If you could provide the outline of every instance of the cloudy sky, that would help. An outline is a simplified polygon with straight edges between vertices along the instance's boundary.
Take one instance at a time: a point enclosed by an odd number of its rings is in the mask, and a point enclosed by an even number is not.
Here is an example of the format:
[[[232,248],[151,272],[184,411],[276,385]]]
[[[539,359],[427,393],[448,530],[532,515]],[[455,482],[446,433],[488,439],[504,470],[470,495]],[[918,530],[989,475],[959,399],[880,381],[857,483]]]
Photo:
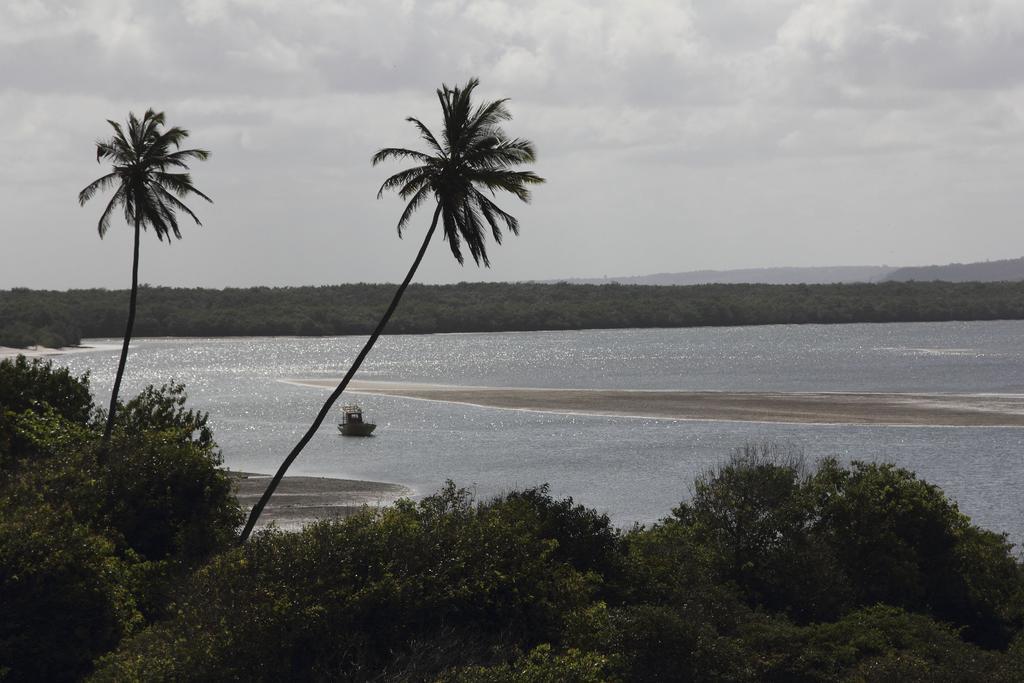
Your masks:
[[[380,181],[399,166],[371,167],[369,157],[381,146],[416,146],[408,114],[437,126],[436,87],[479,76],[483,98],[510,97],[510,134],[534,140],[540,155],[535,170],[548,179],[528,206],[506,197],[501,204],[521,218],[522,234],[491,251],[492,269],[457,266],[442,241],[433,245],[418,280],[429,282],[541,279],[786,265],[908,265],[1024,256],[1024,3],[1019,0],[510,0],[286,0],[100,1],[4,0],[0,5],[0,191],[0,288],[126,287],[130,279],[131,230],[117,222],[102,241],[95,230],[103,199],[78,207],[76,192],[106,170],[95,163],[93,142],[110,133],[105,121],[153,107],[192,132],[191,142],[212,151],[211,160],[193,166],[194,182],[216,201],[194,205],[205,225],[184,225],[184,239],[170,247],[145,234],[140,279],[151,284],[202,286],[284,285],[397,280],[404,275],[431,215],[424,211],[402,241],[393,230],[402,206],[397,198],[375,199]]]

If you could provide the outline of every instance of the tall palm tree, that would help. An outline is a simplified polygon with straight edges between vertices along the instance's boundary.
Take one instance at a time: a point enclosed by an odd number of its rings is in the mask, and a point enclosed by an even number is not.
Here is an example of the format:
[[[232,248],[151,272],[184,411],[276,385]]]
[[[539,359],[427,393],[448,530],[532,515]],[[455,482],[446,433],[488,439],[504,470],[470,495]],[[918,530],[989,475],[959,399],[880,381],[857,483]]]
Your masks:
[[[182,200],[193,194],[211,202],[210,198],[193,186],[187,163],[190,159],[207,160],[209,152],[199,149],[181,149],[181,144],[189,135],[188,131],[178,127],[164,128],[165,114],[148,109],[140,121],[133,112],[129,114],[126,129],[116,122],[107,120],[114,130],[114,136],[96,143],[97,164],[108,159],[112,164],[111,172],[93,181],[78,194],[79,201],[82,206],[99,191],[116,188],[98,222],[98,232],[102,239],[106,234],[112,214],[120,206],[127,223],[134,226],[134,245],[131,290],[127,323],[100,451],[102,458],[109,443],[115,418],[118,395],[124,371],[135,318],[138,284],[140,231],[151,226],[159,240],[181,237],[176,215],[178,211],[186,213],[200,226],[200,220]]]
[[[529,140],[507,137],[500,124],[511,118],[504,99],[473,106],[472,95],[479,82],[473,77],[464,87],[449,88],[446,84],[436,91],[444,117],[440,141],[419,119],[408,117],[428,147],[426,152],[402,148],[383,148],[372,157],[373,166],[390,159],[411,160],[417,165],[386,178],[378,193],[379,199],[386,190],[395,190],[407,203],[397,225],[400,238],[415,210],[432,199],[436,202],[431,224],[411,267],[374,331],[342,380],[321,408],[314,422],[283,462],[261,498],[253,508],[241,535],[242,543],[248,538],[266,504],[291,464],[314,435],[374,345],[392,315],[421,262],[440,219],[444,235],[456,260],[463,264],[462,242],[466,245],[475,263],[490,267],[485,244],[486,234],[489,230],[497,244],[502,242],[502,227],[518,235],[518,220],[497,206],[491,198],[498,191],[510,192],[524,202],[530,200],[529,185],[543,183],[544,179],[529,171],[517,171],[512,168],[535,160],[534,146]]]

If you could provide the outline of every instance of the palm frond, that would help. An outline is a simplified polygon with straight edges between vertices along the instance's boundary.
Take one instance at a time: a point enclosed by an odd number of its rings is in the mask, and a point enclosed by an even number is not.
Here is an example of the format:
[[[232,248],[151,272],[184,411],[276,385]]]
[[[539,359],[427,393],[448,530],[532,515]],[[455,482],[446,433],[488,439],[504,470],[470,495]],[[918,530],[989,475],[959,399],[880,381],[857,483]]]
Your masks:
[[[162,201],[166,205],[170,208],[176,209],[185,213],[191,217],[197,225],[201,226],[202,224],[200,220],[190,208],[161,186],[155,186],[156,190]]]
[[[185,150],[179,150],[161,157],[172,162],[184,162],[190,159],[202,161],[208,160],[210,156],[210,151],[201,149],[187,149]]]
[[[489,137],[504,138],[498,122],[511,119],[511,115],[505,106],[507,98],[481,104],[467,122],[465,128],[465,135],[468,147],[481,137]]]
[[[178,197],[185,198],[190,195],[195,195],[200,197],[213,204],[213,200],[194,186],[189,173],[175,173],[157,172],[153,174],[156,185],[161,185],[171,189]]]
[[[189,131],[179,127],[173,127],[160,132],[156,132],[154,142],[155,145],[167,147],[173,145],[176,149],[180,149],[181,142],[189,136]]]
[[[482,218],[475,202],[469,201],[462,201],[459,210],[462,215],[462,224],[461,235],[469,249],[471,255],[477,265],[483,264],[486,268],[490,266],[486,251],[485,237]]]
[[[165,234],[170,242],[170,234],[180,239],[180,234],[175,215],[163,200],[159,193],[157,188],[147,188],[145,195],[145,204],[144,223],[152,226],[159,240],[162,241]]]
[[[460,265],[464,264],[464,259],[461,252],[459,235],[461,231],[460,217],[454,207],[443,204],[441,213],[444,239],[449,242],[449,247],[454,257]]]
[[[404,148],[383,148],[373,155],[371,159],[372,165],[376,165],[389,159],[412,159],[422,162],[427,162],[431,160],[430,156],[418,151]]]
[[[122,185],[114,194],[101,215],[98,224],[98,232],[101,239],[104,237],[109,227],[110,215],[116,207],[124,202],[125,194],[125,189]]]
[[[411,181],[416,178],[422,178],[427,170],[428,166],[417,166],[392,175],[383,182],[377,194],[378,199],[382,197],[385,190],[392,190],[405,186]],[[403,192],[399,191],[400,195]]]
[[[123,142],[127,142],[127,137],[122,127],[118,122],[108,119],[107,122],[114,129],[115,133],[114,138],[115,138]]]
[[[443,155],[445,154],[445,150],[437,140],[436,138],[426,125],[414,117],[407,117],[406,121],[411,122],[419,131],[422,139],[436,152]]]
[[[425,186],[432,187],[431,177],[424,175],[424,176],[413,178],[401,188],[397,191],[401,199],[407,199],[417,192],[418,192],[420,188]]]
[[[518,236],[519,230],[519,224],[517,219],[513,216],[504,211],[485,195],[477,190],[474,190],[474,200],[479,204],[481,212],[484,215],[492,229],[496,241],[500,244],[499,230],[496,219],[499,219],[504,222],[507,230]]]
[[[106,189],[115,183],[119,177],[116,172],[112,172],[97,179],[81,190],[78,196],[78,201],[82,206],[99,191]]]
[[[129,112],[128,129],[128,135],[129,141],[133,149],[137,150],[141,150],[143,146],[143,140],[141,134],[141,124],[139,120],[133,112]]]
[[[491,141],[484,141],[465,156],[468,163],[481,168],[506,168],[536,161],[535,149],[530,141],[519,139],[507,140],[495,139],[492,144],[484,144]]]
[[[415,211],[429,198],[431,189],[428,185],[424,184],[412,197],[406,206],[397,224],[397,231],[400,238],[404,229]]]
[[[499,190],[508,191],[524,202],[530,202],[530,192],[526,185],[544,183],[544,179],[529,171],[513,171],[505,169],[498,170],[486,169],[474,169],[467,174],[474,184],[482,185],[493,192]]]

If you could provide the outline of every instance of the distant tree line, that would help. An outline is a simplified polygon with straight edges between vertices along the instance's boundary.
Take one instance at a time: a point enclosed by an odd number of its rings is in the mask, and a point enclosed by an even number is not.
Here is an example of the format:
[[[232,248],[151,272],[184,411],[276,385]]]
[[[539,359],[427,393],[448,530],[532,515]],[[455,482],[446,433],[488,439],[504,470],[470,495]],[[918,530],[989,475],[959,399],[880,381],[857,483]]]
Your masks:
[[[452,285],[410,285],[402,303],[387,327],[389,334],[714,326],[821,323],[908,322],[966,320],[1024,319],[1024,282],[966,283],[932,282],[888,282],[865,284],[800,285],[727,284],[687,286],[594,285],[517,283],[463,283]],[[394,284],[348,284],[312,287],[222,289],[141,287],[135,331],[139,336],[301,336],[370,334],[394,292]],[[46,291],[18,289],[0,291],[0,345],[23,347],[32,345],[63,346],[78,344],[82,338],[117,337],[123,333],[125,292],[101,289]]]

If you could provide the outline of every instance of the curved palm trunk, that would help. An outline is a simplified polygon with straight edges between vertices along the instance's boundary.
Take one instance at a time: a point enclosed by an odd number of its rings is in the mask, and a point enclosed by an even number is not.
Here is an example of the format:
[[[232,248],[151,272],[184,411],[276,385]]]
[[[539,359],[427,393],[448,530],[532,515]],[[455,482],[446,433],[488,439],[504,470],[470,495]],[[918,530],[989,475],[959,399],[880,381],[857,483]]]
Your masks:
[[[126,363],[135,318],[138,283],[139,250],[140,240],[140,220],[136,217],[134,229],[134,247],[131,289],[128,318],[118,367],[112,391],[106,424],[99,453],[101,461],[105,458],[115,419],[118,395]]]
[[[421,247],[407,275],[396,292],[388,308],[363,348],[338,386],[323,405],[311,426],[283,462],[262,496],[252,509],[240,537],[240,543],[244,543],[249,537],[265,506],[276,489],[288,468],[312,438],[374,345],[396,308],[400,300],[411,281],[422,260],[437,225],[441,209],[439,204],[433,216],[432,222]]]

